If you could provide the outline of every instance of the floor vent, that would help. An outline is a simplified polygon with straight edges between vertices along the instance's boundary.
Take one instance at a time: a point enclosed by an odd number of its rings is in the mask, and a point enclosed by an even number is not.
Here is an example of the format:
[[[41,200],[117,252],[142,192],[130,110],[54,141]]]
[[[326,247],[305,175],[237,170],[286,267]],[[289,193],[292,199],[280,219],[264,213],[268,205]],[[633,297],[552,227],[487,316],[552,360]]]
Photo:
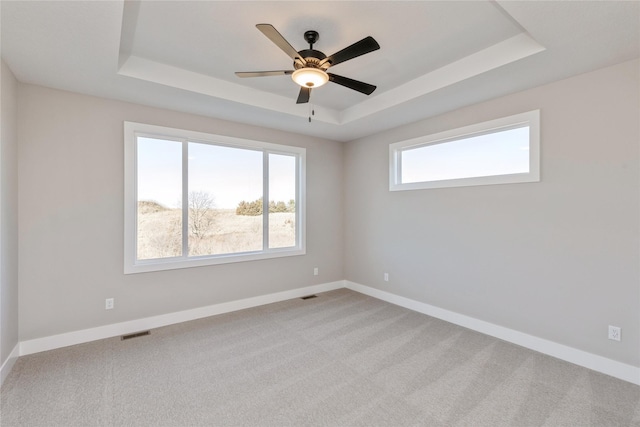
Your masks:
[[[126,340],[143,336],[150,335],[150,331],[146,330],[148,331],[144,331],[130,334],[121,336],[121,340]]]
[[[307,296],[301,297],[302,300],[312,299],[313,298],[317,298],[317,295],[309,295]]]

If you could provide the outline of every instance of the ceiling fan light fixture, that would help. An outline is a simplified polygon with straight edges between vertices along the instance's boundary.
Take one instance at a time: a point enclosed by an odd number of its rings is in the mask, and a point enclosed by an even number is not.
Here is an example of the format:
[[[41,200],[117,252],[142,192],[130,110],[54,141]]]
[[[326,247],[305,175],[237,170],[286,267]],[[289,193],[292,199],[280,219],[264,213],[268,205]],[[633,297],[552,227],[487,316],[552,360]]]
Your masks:
[[[306,68],[301,68],[293,72],[292,79],[299,85],[306,88],[314,88],[319,87],[325,84],[329,81],[329,77],[326,72],[322,70],[317,68],[305,67]]]

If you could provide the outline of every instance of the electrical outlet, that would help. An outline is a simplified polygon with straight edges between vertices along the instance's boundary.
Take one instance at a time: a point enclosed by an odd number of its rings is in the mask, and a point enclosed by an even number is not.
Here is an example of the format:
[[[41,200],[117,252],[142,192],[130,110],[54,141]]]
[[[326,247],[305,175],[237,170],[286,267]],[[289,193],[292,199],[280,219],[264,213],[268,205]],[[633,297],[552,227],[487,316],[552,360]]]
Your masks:
[[[608,337],[609,339],[617,341],[621,341],[621,328],[616,326],[613,326],[609,325],[608,330]]]
[[[313,270],[313,272],[314,276],[318,276],[319,275],[319,271],[318,267],[315,267]]]
[[[105,309],[108,310],[113,309],[114,307],[114,298],[107,298],[105,301]]]
[[[384,281],[387,282],[389,281],[389,274],[385,272],[384,275]]]

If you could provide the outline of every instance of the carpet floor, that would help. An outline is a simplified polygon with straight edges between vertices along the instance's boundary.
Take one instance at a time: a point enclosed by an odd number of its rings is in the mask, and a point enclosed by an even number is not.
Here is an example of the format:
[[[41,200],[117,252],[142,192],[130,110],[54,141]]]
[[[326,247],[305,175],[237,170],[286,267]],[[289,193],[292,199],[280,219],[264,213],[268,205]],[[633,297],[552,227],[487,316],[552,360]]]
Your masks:
[[[150,335],[123,341],[117,337],[21,357],[1,388],[0,421],[1,426],[25,426],[640,426],[640,387],[346,289],[319,294],[311,300],[296,299],[151,330]]]

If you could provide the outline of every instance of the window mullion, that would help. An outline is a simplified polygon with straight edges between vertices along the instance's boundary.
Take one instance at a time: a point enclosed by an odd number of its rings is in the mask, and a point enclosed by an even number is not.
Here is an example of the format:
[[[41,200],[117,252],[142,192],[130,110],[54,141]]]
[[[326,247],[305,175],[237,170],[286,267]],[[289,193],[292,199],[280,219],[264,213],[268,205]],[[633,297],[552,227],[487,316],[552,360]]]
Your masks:
[[[302,168],[301,160],[300,156],[296,155],[295,158],[296,175],[295,192],[294,208],[295,228],[295,237],[296,247],[300,247],[302,244],[302,217],[303,213],[302,200],[303,200],[302,193],[303,189]]]
[[[269,159],[269,155],[266,149],[263,152],[263,249],[264,251],[268,250],[269,246]]]
[[[188,258],[188,248],[189,212],[188,208],[189,206],[188,193],[189,189],[188,176],[188,141],[183,139],[182,154],[182,258]]]
[[[394,157],[393,161],[396,168],[396,174],[394,184],[399,184],[401,183],[402,175],[402,162],[403,150],[399,150],[394,153]]]

